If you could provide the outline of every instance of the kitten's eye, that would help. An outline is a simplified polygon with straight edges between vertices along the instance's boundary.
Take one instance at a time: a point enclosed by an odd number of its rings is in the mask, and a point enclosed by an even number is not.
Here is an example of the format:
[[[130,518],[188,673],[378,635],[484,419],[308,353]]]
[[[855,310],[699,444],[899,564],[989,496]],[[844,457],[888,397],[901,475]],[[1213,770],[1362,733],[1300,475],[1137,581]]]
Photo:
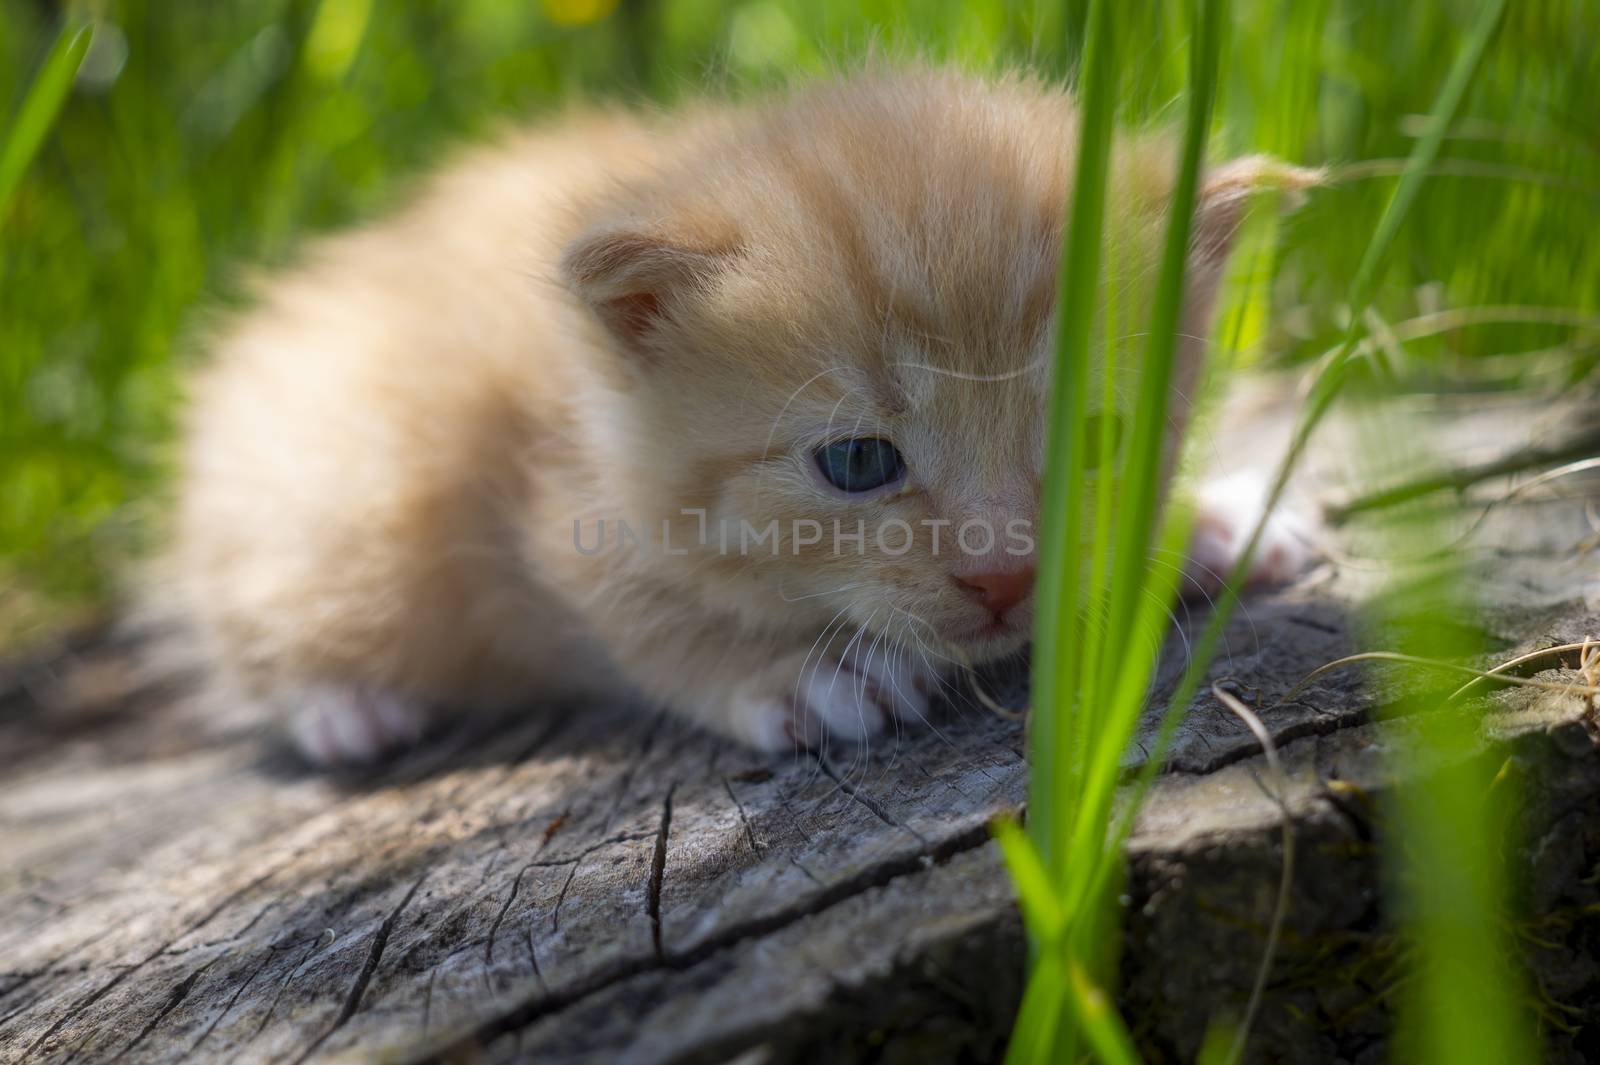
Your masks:
[[[819,447],[814,454],[818,467],[830,483],[845,492],[856,493],[868,491],[896,482],[904,476],[904,463],[897,449],[888,440],[868,437],[843,440]]]

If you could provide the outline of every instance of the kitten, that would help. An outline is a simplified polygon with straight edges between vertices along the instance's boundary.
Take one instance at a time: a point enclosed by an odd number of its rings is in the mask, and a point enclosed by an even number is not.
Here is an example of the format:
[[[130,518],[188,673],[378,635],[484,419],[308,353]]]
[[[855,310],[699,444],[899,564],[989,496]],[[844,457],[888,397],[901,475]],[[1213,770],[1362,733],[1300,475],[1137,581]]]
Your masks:
[[[923,716],[951,666],[1015,652],[1028,637],[1058,250],[1077,130],[1069,96],[1034,82],[926,72],[866,73],[745,108],[704,107],[673,118],[589,114],[515,136],[448,169],[396,217],[315,246],[301,266],[262,285],[259,304],[215,337],[215,359],[193,380],[168,576],[233,697],[260,703],[287,721],[302,750],[318,763],[364,762],[415,740],[440,711],[643,694],[718,732],[772,751],[858,740]],[[1173,164],[1171,145],[1153,135],[1119,145],[1110,186],[1111,241],[1134,277],[1154,274]],[[1246,198],[1259,184],[1299,184],[1306,174],[1254,157],[1212,171],[1199,204],[1185,332],[1201,337],[1224,255]],[[1180,351],[1172,415],[1180,423],[1202,350],[1192,339]]]

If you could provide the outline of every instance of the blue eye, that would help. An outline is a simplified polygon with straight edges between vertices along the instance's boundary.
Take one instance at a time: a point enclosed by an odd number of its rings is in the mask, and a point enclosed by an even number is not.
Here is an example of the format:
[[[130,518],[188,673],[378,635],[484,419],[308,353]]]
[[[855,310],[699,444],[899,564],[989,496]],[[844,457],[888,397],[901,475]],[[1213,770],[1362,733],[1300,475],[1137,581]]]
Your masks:
[[[819,447],[814,454],[815,460],[824,477],[833,485],[843,491],[853,493],[869,491],[900,480],[904,474],[904,463],[897,449],[888,440],[868,437],[843,440]]]

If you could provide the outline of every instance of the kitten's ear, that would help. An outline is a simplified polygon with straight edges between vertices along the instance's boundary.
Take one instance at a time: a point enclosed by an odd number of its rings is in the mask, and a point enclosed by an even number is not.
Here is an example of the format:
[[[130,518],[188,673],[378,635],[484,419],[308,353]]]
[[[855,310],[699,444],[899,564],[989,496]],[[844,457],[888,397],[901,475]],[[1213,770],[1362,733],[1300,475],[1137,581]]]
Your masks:
[[[592,230],[576,239],[563,254],[562,271],[569,284],[626,347],[642,350],[670,307],[674,297],[694,289],[721,269],[737,247],[731,240],[715,240],[669,232],[652,226],[610,226]]]
[[[1298,207],[1304,198],[1304,190],[1326,182],[1324,171],[1295,166],[1264,155],[1255,155],[1232,160],[1210,170],[1204,175],[1197,201],[1192,240],[1193,252],[1197,265],[1219,267],[1230,249],[1252,197],[1267,190],[1284,193],[1282,207],[1287,210]]]

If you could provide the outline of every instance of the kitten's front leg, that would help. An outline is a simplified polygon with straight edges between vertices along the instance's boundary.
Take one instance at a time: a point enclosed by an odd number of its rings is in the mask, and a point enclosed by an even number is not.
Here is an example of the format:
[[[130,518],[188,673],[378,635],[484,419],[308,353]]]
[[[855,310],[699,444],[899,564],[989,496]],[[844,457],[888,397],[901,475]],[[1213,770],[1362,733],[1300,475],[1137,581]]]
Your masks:
[[[827,745],[867,743],[900,724],[924,724],[943,681],[934,666],[905,651],[890,652],[876,644],[871,634],[863,633],[828,651],[810,650],[781,657],[727,693],[720,717],[724,729],[751,746],[770,751],[819,749]]]
[[[427,704],[369,685],[347,683],[292,686],[272,699],[274,711],[288,722],[290,737],[304,757],[317,767],[342,768],[369,766],[418,743],[431,717]]]
[[[924,722],[941,687],[941,663],[865,630],[847,631],[809,641],[739,638],[718,627],[681,626],[667,635],[657,630],[653,639],[611,645],[618,664],[642,691],[666,701],[675,711],[717,732],[766,751],[787,752],[840,744],[864,743],[902,724]]]

